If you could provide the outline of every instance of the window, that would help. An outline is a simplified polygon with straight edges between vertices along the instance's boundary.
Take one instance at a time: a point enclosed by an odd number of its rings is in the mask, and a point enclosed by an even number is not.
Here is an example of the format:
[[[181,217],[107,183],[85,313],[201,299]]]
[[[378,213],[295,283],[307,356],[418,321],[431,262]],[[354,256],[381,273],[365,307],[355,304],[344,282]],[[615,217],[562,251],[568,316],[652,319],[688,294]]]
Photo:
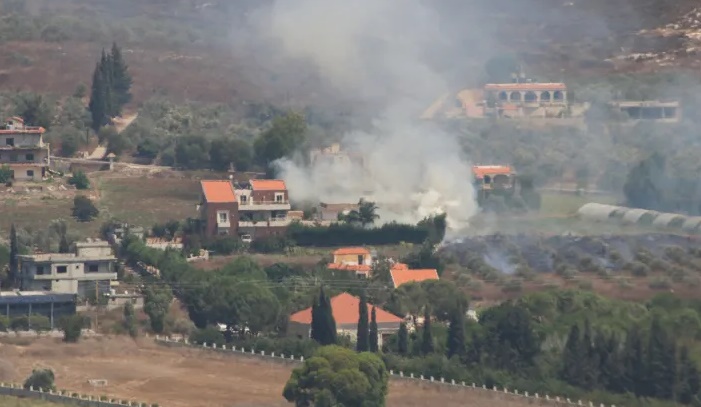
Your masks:
[[[89,265],[88,266],[88,272],[95,273],[99,271],[99,266],[96,264],[91,264]]]
[[[44,267],[42,266],[36,266],[36,275],[44,275]]]
[[[11,154],[10,157],[10,161],[13,162],[17,162],[18,160],[18,158],[16,154]]]
[[[364,263],[364,256],[362,255],[358,255],[358,264],[361,265]]]
[[[27,170],[27,176],[30,177],[34,177],[34,171],[32,170]]]
[[[26,154],[25,157],[26,161],[34,161],[34,154]]]
[[[56,269],[58,274],[63,274],[67,273],[67,266],[63,265],[65,266],[57,266]]]
[[[219,229],[218,232],[219,235],[222,236],[228,236],[229,234],[229,233],[228,229]]]
[[[245,195],[241,195],[240,198],[241,204],[244,205],[247,203],[247,198],[249,198]]]
[[[218,222],[221,223],[228,223],[228,212],[224,211],[220,211],[219,213],[218,211]]]
[[[13,146],[15,145],[14,140],[14,138],[6,138],[6,145],[9,146]]]
[[[278,203],[282,203],[284,200],[284,194],[282,193],[276,193],[275,196],[275,202]]]

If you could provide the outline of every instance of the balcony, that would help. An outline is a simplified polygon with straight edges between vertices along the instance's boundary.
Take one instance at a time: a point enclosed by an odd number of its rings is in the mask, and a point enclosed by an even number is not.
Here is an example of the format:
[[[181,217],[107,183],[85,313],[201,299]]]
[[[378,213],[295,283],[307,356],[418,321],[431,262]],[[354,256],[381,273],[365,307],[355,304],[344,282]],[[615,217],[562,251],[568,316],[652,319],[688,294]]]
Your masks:
[[[241,201],[239,198],[239,211],[251,211],[274,210],[291,210],[291,205],[289,201],[255,201],[251,200]]]
[[[256,221],[248,220],[239,220],[239,228],[256,228],[279,227],[286,227],[291,223],[291,219],[287,218],[274,218],[269,220],[260,220]]]

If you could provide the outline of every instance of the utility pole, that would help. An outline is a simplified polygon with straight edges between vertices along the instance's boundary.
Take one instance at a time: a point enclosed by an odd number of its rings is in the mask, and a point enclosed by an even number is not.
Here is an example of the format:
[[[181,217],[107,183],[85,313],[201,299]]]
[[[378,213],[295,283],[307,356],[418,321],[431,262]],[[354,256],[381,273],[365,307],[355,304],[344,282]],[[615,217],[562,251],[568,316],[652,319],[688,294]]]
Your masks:
[[[96,303],[95,318],[95,326],[94,330],[95,334],[97,334],[98,328],[98,324],[99,304],[99,291],[98,280],[95,280],[95,299]]]

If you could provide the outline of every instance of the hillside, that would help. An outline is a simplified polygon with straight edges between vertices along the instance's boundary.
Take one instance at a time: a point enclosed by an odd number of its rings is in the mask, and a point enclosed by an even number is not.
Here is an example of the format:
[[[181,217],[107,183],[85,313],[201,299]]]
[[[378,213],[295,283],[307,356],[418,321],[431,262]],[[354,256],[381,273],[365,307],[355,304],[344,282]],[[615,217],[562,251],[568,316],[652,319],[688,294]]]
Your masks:
[[[345,97],[326,85],[308,64],[282,56],[275,42],[264,36],[254,23],[271,2],[180,1],[176,0],[127,1],[41,0],[4,0],[0,9],[0,41],[5,52],[0,56],[0,90],[31,89],[42,92],[71,93],[79,83],[87,83],[100,49],[115,40],[123,44],[136,79],[135,102],[139,103],[155,93],[179,99],[238,103],[253,100],[280,104],[297,102],[321,105],[330,100],[339,105]],[[479,79],[479,72],[488,58],[504,53],[516,53],[534,73],[546,76],[567,74],[572,75],[695,66],[699,59],[693,49],[698,21],[692,2],[667,0],[565,1],[556,0],[496,1],[479,0],[474,2],[452,1],[426,6],[426,11],[435,12],[452,40],[444,44],[433,44],[430,51],[436,69],[457,86]],[[664,46],[664,55],[674,55],[675,59],[645,54],[658,51]]]

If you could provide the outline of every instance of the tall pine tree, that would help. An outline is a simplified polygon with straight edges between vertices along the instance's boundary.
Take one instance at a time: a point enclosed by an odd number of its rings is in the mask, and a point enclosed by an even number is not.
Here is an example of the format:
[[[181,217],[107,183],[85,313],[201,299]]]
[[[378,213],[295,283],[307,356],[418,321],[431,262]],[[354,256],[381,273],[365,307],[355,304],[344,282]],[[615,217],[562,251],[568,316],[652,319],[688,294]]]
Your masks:
[[[101,68],[99,63],[95,68],[93,75],[90,100],[88,108],[91,114],[92,127],[96,132],[103,126],[109,123],[109,107],[108,100],[109,96],[108,89],[108,84],[104,76],[103,70]]]
[[[408,354],[408,331],[405,322],[401,322],[399,327],[398,336],[398,353],[404,356]]]
[[[337,340],[336,326],[329,298],[325,294],[323,287],[321,287],[317,298],[312,306],[311,338],[323,346],[328,345],[335,344]]]
[[[690,359],[688,349],[687,347],[682,347],[680,351],[679,363],[678,380],[676,395],[677,401],[684,404],[691,404],[691,403],[699,400],[699,393],[701,389],[700,377],[698,369],[694,361]]]
[[[562,355],[562,365],[560,373],[560,378],[564,381],[574,386],[580,386],[583,380],[582,377],[582,361],[583,356],[580,352],[582,347],[581,344],[580,331],[578,325],[574,324],[571,328]]]
[[[581,343],[580,354],[582,359],[581,370],[582,368],[581,377],[582,381],[580,386],[586,389],[590,390],[596,387],[598,370],[598,357],[594,350],[594,341],[590,321],[586,319]]]
[[[434,352],[434,345],[432,333],[431,320],[430,312],[428,306],[425,307],[424,317],[423,332],[421,346],[421,352],[424,356],[430,354]]]
[[[114,92],[117,104],[120,108],[131,101],[132,97],[130,91],[132,84],[132,79],[126,63],[123,58],[121,50],[114,42],[111,50],[112,74],[112,80]]]
[[[637,396],[641,396],[646,395],[646,371],[644,345],[642,339],[639,327],[634,327],[627,332],[626,342],[623,353],[623,367],[624,365],[623,386],[625,391],[631,392]]]
[[[373,306],[371,313],[371,316],[369,332],[369,352],[379,352],[378,335],[378,329],[376,317],[376,308]]]
[[[365,291],[361,295],[359,303],[359,318],[357,326],[357,335],[356,350],[359,352],[364,352],[369,350],[369,328],[368,323],[367,301]]]
[[[111,122],[111,118],[120,115],[123,106],[131,100],[132,96],[130,92],[132,84],[132,79],[128,67],[118,46],[114,43],[109,54],[103,49],[100,59],[96,67],[93,77],[89,107],[91,113],[92,123],[92,127],[96,131],[103,126]]]
[[[465,331],[464,327],[465,323],[464,312],[463,306],[459,305],[452,310],[450,317],[450,322],[447,343],[447,354],[448,358],[456,355],[461,357],[464,353],[465,347]]]
[[[19,287],[19,268],[18,257],[19,253],[18,248],[18,243],[16,229],[14,222],[11,226],[10,237],[10,256],[9,275],[8,277],[10,285],[14,288]]]
[[[648,343],[647,362],[647,396],[663,399],[672,399],[676,382],[676,345],[673,340],[662,327],[658,317],[654,317],[650,329],[650,334]]]

